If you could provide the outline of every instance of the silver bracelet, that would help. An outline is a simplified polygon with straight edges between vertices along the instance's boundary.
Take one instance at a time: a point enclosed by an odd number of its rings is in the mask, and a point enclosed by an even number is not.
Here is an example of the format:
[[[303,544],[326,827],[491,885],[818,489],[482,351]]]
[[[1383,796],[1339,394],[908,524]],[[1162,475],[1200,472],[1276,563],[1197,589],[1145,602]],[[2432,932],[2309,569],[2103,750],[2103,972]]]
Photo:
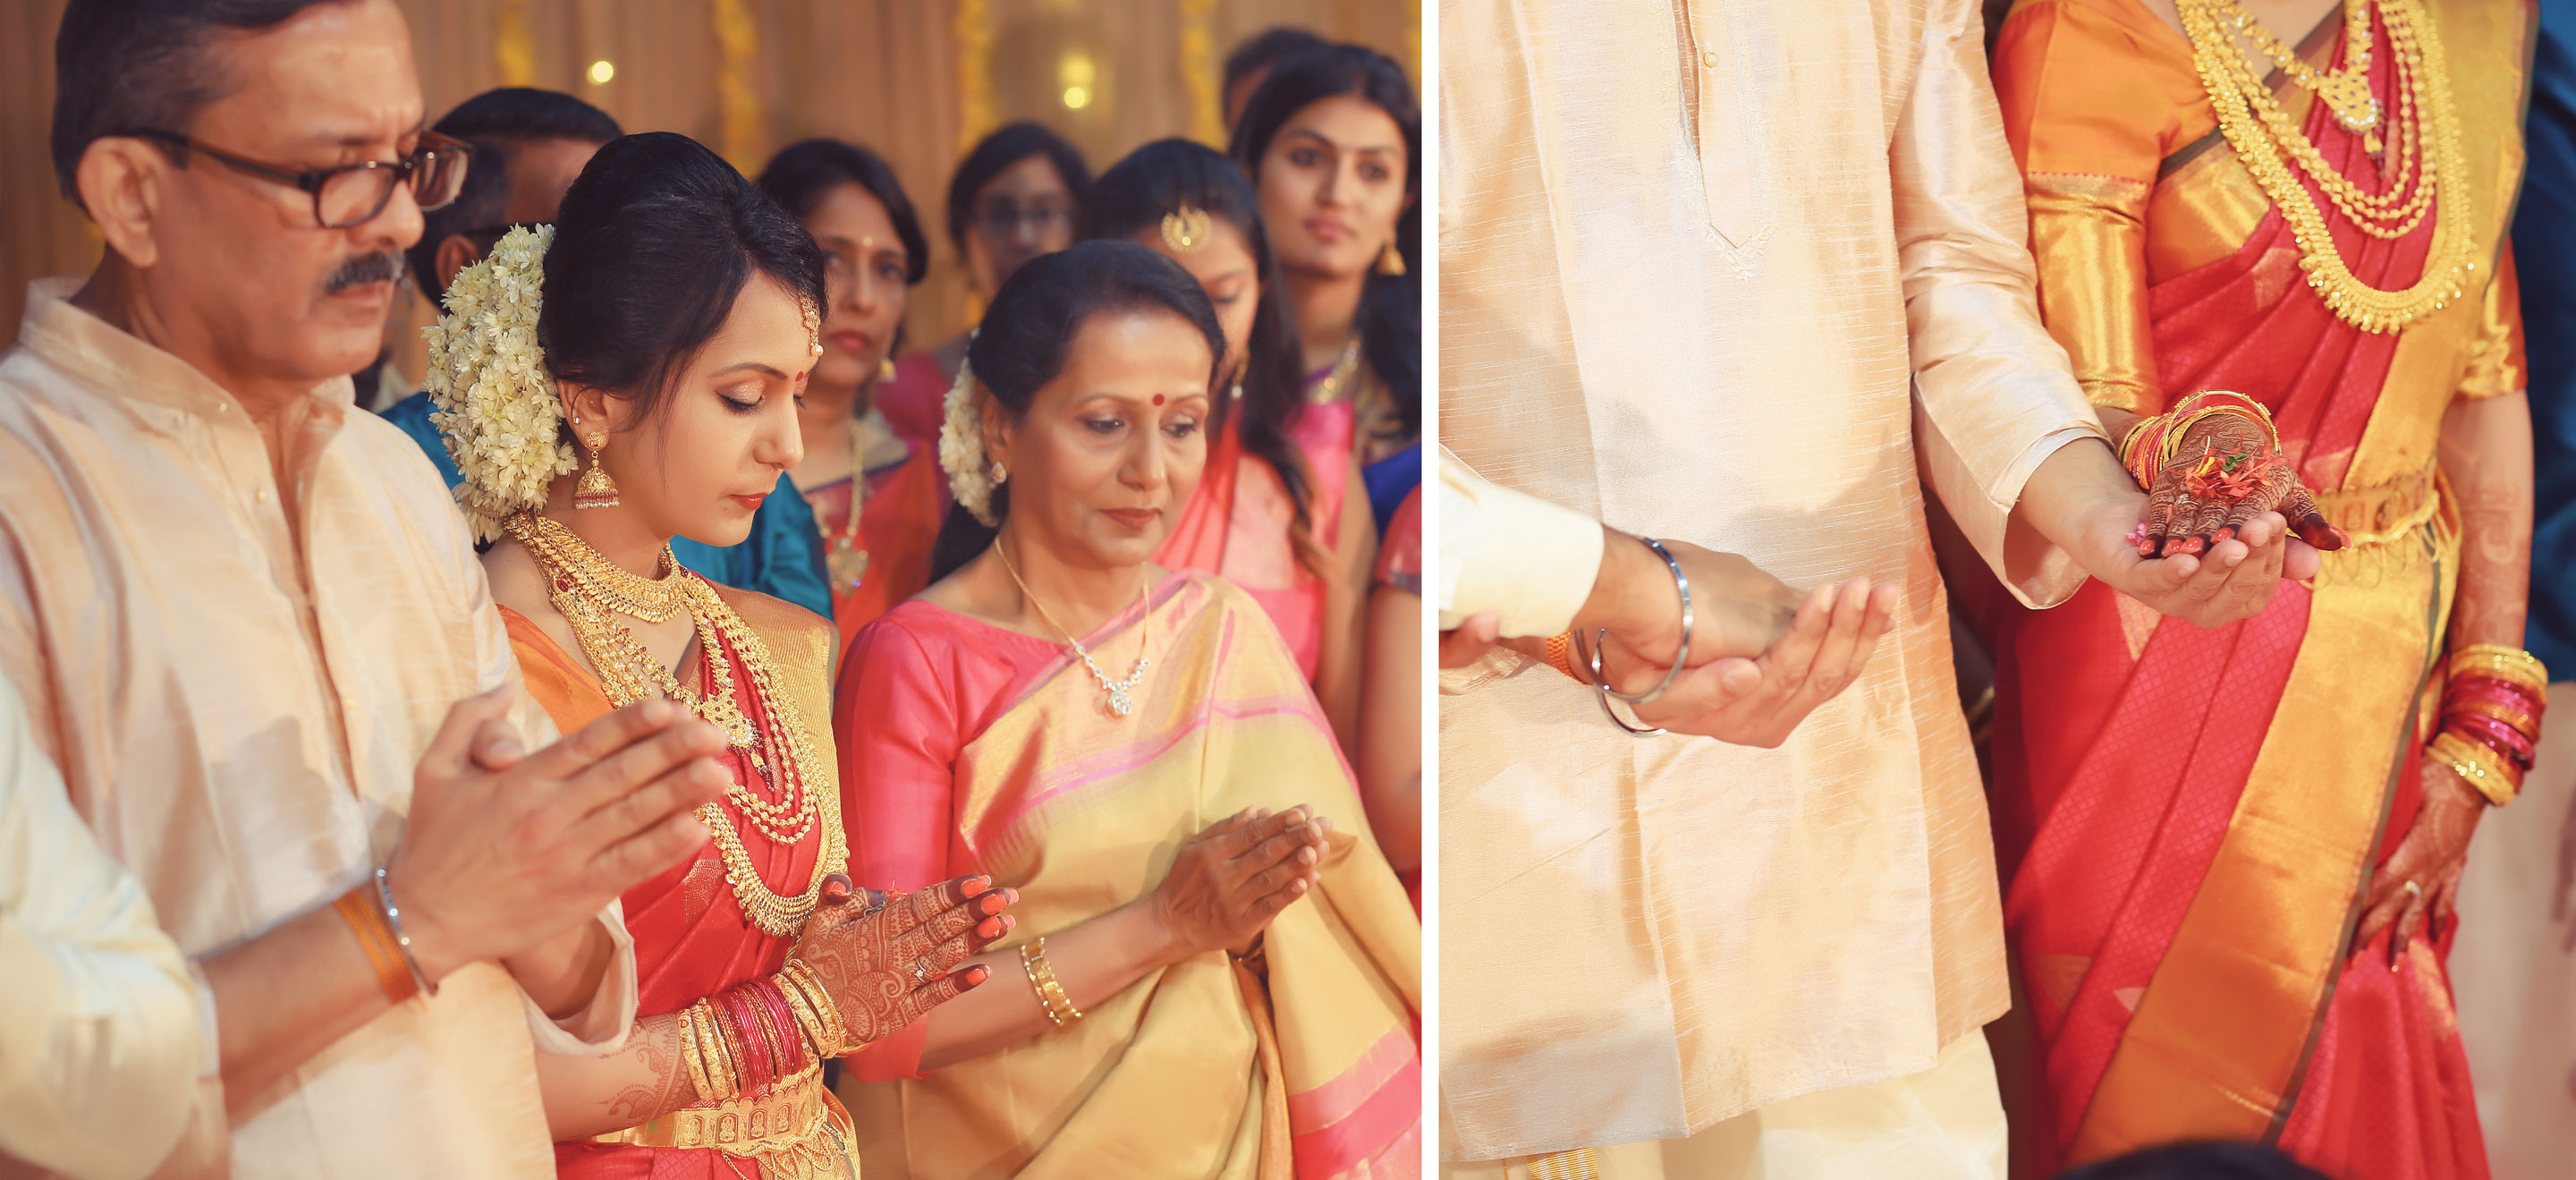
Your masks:
[[[1578,659],[1588,664],[1591,674],[1590,685],[1595,688],[1597,701],[1606,718],[1621,730],[1634,736],[1645,737],[1664,735],[1667,731],[1659,727],[1640,728],[1619,717],[1611,703],[1611,692],[1607,689],[1601,665],[1600,642],[1607,632],[1605,628],[1596,630],[1596,637],[1588,649],[1578,630],[1571,635]]]
[[[401,922],[399,909],[395,904],[390,890],[388,871],[386,867],[378,867],[375,872],[376,892],[385,917],[393,933],[407,967],[422,993],[432,997],[436,996],[437,988],[425,975],[413,954],[411,942]]]
[[[1665,546],[1653,538],[1639,537],[1640,541],[1660,556],[1667,565],[1675,581],[1681,604],[1680,640],[1675,660],[1661,681],[1652,689],[1642,694],[1632,695],[1608,688],[1602,679],[1599,667],[1599,637],[1594,643],[1593,668],[1596,686],[1605,694],[1633,705],[1651,702],[1669,689],[1687,663],[1694,626],[1694,616],[1691,589],[1685,572]]]

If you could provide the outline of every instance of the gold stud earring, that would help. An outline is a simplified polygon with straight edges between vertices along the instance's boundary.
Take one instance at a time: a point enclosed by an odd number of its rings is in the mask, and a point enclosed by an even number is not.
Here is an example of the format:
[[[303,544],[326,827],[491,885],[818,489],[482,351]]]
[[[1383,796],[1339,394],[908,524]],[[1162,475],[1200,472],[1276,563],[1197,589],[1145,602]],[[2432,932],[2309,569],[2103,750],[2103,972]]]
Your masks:
[[[600,454],[607,440],[606,432],[594,430],[584,436],[582,441],[591,453],[591,466],[578,481],[573,499],[575,509],[615,508],[619,503],[618,491],[615,484],[600,464]]]
[[[1394,240],[1390,238],[1384,245],[1376,262],[1376,273],[1388,276],[1401,276],[1408,272],[1403,257]]]
[[[890,382],[894,380],[897,374],[896,365],[890,356],[881,359],[877,372],[877,378],[879,382]]]

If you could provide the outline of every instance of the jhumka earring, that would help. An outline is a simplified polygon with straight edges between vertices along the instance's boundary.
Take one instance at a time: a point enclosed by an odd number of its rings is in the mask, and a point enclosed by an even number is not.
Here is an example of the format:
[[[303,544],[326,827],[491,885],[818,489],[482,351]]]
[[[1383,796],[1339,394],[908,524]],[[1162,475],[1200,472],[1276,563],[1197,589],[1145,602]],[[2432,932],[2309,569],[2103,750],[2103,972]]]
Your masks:
[[[611,508],[619,505],[617,487],[600,464],[600,454],[607,440],[606,432],[593,430],[581,439],[591,453],[591,466],[578,481],[573,498],[575,509]]]
[[[879,382],[892,382],[897,376],[896,365],[890,356],[881,359],[877,372],[877,378]]]
[[[1390,238],[1384,245],[1377,259],[1375,268],[1378,274],[1389,276],[1401,276],[1408,272],[1403,257],[1394,240]]]

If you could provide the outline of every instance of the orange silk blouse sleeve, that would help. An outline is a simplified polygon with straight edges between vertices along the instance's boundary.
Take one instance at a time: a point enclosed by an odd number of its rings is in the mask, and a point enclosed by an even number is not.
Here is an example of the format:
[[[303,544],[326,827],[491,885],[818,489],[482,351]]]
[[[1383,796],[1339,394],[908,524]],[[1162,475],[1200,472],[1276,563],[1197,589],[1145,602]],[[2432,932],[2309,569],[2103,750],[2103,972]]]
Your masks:
[[[2518,281],[2509,237],[2497,250],[2495,279],[2488,283],[2483,298],[2480,328],[2458,390],[2458,397],[2465,400],[2483,399],[2524,391],[2528,382],[2519,302]]]
[[[1992,69],[2008,142],[2024,174],[2041,315],[2052,336],[2067,350],[2079,383],[2092,403],[2153,415],[2162,408],[2148,329],[2145,211],[2162,160],[2174,147],[2182,116],[2174,86],[2174,45],[2155,36],[2161,29],[2136,24],[2157,19],[2132,5],[2115,8],[2095,0],[2034,0],[2016,6],[1998,36]]]

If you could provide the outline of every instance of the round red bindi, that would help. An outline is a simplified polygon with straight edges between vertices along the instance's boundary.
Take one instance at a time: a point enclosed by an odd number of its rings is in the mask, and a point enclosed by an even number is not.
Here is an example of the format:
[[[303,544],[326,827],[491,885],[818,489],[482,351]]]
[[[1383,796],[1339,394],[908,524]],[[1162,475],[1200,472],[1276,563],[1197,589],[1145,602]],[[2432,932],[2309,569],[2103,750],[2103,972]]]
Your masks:
[[[1153,396],[1152,404],[1159,407],[1165,403],[1165,395],[1158,395]]]

